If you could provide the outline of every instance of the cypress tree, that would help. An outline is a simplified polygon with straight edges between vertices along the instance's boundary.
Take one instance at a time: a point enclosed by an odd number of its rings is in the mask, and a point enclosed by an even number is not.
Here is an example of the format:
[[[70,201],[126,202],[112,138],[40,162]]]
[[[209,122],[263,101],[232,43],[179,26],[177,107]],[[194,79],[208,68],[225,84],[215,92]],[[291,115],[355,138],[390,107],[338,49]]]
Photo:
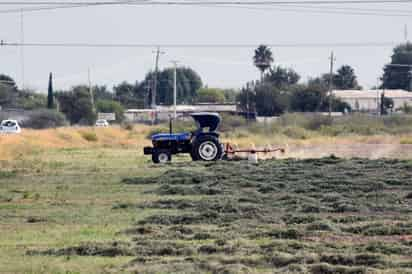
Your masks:
[[[48,91],[47,104],[47,108],[52,109],[54,106],[54,102],[53,89],[52,78],[52,74],[51,72],[49,76]]]

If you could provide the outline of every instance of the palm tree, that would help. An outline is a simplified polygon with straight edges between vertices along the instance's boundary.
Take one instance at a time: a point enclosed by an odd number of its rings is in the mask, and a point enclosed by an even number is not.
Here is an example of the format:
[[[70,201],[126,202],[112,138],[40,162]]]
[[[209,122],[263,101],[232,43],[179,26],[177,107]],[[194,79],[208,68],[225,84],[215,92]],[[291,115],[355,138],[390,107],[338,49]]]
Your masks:
[[[270,69],[271,64],[274,60],[273,55],[271,50],[268,46],[264,45],[260,45],[256,50],[255,48],[255,54],[253,58],[254,64],[260,71],[261,73],[261,80],[263,83],[263,77],[265,72],[269,67]]]

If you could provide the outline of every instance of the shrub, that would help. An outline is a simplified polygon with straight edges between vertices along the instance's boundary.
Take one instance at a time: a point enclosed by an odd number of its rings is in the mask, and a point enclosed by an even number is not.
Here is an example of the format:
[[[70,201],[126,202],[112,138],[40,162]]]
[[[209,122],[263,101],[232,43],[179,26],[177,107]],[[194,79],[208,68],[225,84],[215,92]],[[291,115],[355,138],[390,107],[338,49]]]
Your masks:
[[[226,100],[225,99],[224,91],[220,89],[214,88],[200,88],[200,89],[196,91],[196,101],[202,103],[222,103]]]
[[[299,127],[303,128],[307,130],[317,130],[324,126],[329,126],[333,124],[333,118],[328,116],[314,113],[290,113],[280,116],[279,122],[282,126],[291,127],[289,126]]]
[[[325,115],[314,114],[316,115],[309,115],[307,118],[306,124],[304,126],[305,129],[312,130],[317,130],[319,129],[323,126],[327,126],[332,125],[333,122],[333,118]]]
[[[122,122],[122,128],[126,130],[131,131],[134,129],[134,125],[132,123],[128,122],[124,122],[123,124]]]
[[[98,141],[98,138],[95,132],[89,131],[84,131],[80,132],[81,136],[87,141],[91,142],[95,142]]]
[[[231,131],[235,129],[240,127],[244,127],[247,125],[247,121],[244,117],[235,115],[222,115],[222,122],[219,128],[219,130],[223,132],[227,131]]]
[[[309,133],[303,128],[297,127],[287,127],[282,130],[282,133],[288,137],[295,139],[306,139],[310,137]]]
[[[54,128],[64,126],[66,126],[68,123],[65,116],[61,113],[55,110],[45,109],[41,109],[39,110],[33,111],[29,119],[22,122],[22,126],[37,129]]]
[[[96,108],[98,112],[109,113],[115,113],[116,117],[116,122],[122,122],[124,119],[124,109],[122,105],[118,102],[111,100],[98,100],[96,104]]]

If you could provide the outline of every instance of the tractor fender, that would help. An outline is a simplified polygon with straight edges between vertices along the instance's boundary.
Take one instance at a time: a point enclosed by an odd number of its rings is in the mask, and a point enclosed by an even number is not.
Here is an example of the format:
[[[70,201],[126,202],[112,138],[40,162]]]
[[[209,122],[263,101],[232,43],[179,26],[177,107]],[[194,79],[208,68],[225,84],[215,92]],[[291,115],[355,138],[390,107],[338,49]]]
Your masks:
[[[197,138],[204,136],[212,136],[218,138],[219,138],[219,133],[215,132],[202,132],[195,134],[195,135],[193,139],[193,141],[196,137]]]

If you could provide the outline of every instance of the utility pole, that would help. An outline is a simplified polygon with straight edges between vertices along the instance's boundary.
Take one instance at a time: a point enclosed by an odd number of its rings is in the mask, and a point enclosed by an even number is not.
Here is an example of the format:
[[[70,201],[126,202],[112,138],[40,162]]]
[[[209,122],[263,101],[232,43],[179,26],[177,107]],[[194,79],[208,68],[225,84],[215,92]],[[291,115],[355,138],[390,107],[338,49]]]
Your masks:
[[[155,52],[155,68],[153,85],[152,96],[152,100],[151,104],[153,110],[154,109],[156,108],[156,98],[157,88],[158,74],[158,70],[159,60],[160,54],[164,54],[165,53],[160,51],[160,47],[159,46]]]
[[[333,66],[336,59],[335,59],[333,51],[331,52],[330,61],[330,69],[329,86],[329,115],[331,118],[332,114],[332,96],[333,78]]]
[[[151,92],[153,85],[153,81],[152,79],[148,79],[145,87],[146,91],[146,95],[144,97],[144,108],[149,108],[149,96]]]
[[[246,118],[248,124],[249,122],[249,87],[250,89],[249,83],[246,83]]]
[[[412,65],[409,69],[408,73],[409,75],[409,91],[412,91]]]
[[[377,84],[376,89],[377,92],[376,97],[377,95],[376,99],[377,103],[376,116],[379,117],[380,115],[380,79],[378,76],[377,80]],[[382,84],[382,90],[383,88],[383,82]]]
[[[176,119],[177,115],[177,65],[178,61],[174,60],[173,60],[170,62],[174,64],[174,72],[173,89],[173,96],[174,114],[174,119]]]

